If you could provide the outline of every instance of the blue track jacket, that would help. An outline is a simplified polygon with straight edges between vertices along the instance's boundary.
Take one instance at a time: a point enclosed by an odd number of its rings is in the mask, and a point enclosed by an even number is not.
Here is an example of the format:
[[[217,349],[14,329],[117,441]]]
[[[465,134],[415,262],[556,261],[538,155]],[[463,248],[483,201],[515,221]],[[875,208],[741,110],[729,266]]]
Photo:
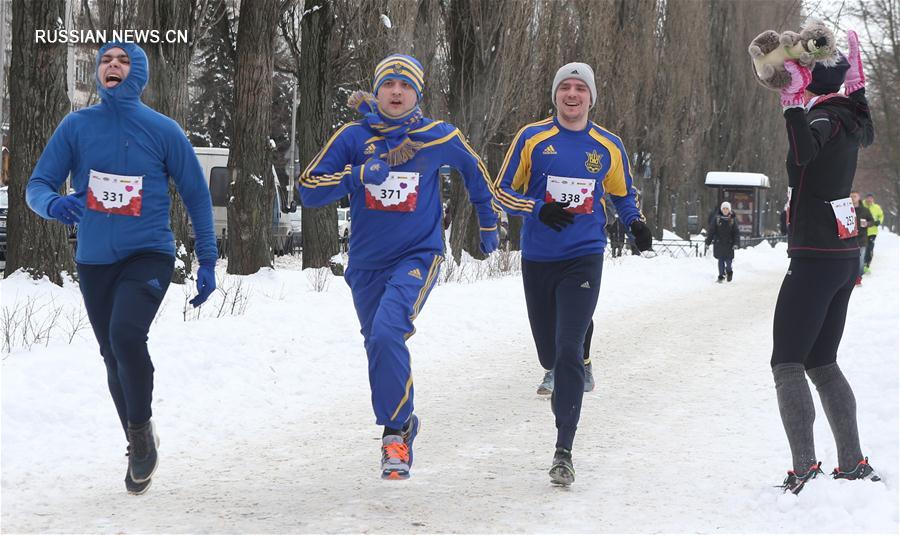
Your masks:
[[[512,142],[495,183],[497,199],[501,207],[511,214],[524,216],[521,244],[523,258],[532,261],[556,261],[603,253],[607,242],[606,231],[605,194],[610,196],[626,228],[641,217],[636,204],[629,159],[621,140],[609,131],[590,121],[584,130],[578,132],[569,130],[560,125],[555,116],[523,127]],[[574,223],[558,232],[539,221],[539,211],[548,200],[549,180],[559,183],[579,183],[577,190],[568,185],[555,200],[570,202],[575,216]]]
[[[97,66],[105,50],[115,47],[123,49],[131,60],[130,72],[118,86],[108,89],[96,80],[101,103],[69,114],[62,121],[50,139],[35,168],[26,190],[26,203],[41,216],[49,220],[48,207],[59,196],[57,192],[71,172],[74,192],[87,195],[90,170],[108,174],[143,177],[139,216],[125,215],[86,208],[78,229],[77,262],[87,264],[112,264],[139,252],[154,251],[175,256],[175,241],[169,222],[170,201],[167,181],[172,177],[190,216],[196,239],[196,253],[200,262],[215,262],[217,255],[210,194],[200,165],[192,147],[181,128],[175,121],[143,104],[139,99],[149,77],[147,56],[138,45],[127,43],[107,43],[97,54]]]
[[[480,228],[496,230],[497,214],[492,207],[493,189],[490,177],[483,163],[456,127],[447,123],[425,118],[420,125],[409,132],[410,140],[424,144],[411,160],[390,170],[399,173],[414,173],[418,175],[418,192],[413,196],[404,191],[404,203],[392,204],[391,191],[387,191],[386,206],[366,194],[360,183],[364,182],[358,170],[354,173],[353,168],[362,165],[371,157],[385,157],[387,147],[383,138],[359,122],[347,123],[338,130],[309,165],[301,177],[300,192],[304,206],[323,206],[349,194],[352,226],[349,248],[349,265],[356,269],[379,270],[392,266],[408,256],[421,253],[443,254],[444,248],[441,232],[442,211],[440,195],[440,167],[446,164],[460,171],[478,216]],[[416,187],[400,183],[397,187]]]

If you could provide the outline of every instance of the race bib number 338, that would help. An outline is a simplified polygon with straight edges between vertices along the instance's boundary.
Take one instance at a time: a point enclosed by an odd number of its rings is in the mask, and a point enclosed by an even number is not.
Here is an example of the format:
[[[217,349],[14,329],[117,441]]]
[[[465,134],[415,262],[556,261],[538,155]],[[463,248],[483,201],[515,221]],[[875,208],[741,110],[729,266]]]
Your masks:
[[[419,173],[411,172],[391,172],[385,182],[379,185],[365,184],[366,208],[384,211],[407,212],[413,212],[416,208],[419,189]]]
[[[547,175],[547,187],[545,197],[545,202],[559,202],[563,203],[568,202],[569,204],[566,210],[571,213],[578,214],[588,214],[593,213],[593,200],[596,180],[592,179],[572,178]]]
[[[142,176],[127,176],[110,174],[91,170],[89,176],[89,180],[87,200],[87,207],[92,210],[108,213],[131,216],[140,216],[142,205]]]

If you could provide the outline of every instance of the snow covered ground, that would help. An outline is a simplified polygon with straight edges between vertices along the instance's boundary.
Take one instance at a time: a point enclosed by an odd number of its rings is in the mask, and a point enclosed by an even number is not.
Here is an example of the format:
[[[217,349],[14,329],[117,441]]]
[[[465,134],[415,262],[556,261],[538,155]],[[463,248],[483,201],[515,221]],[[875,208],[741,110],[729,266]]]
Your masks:
[[[186,287],[172,286],[149,339],[156,370],[154,416],[161,439],[161,463],[149,493],[138,498],[124,493],[125,445],[105,383],[105,371],[90,330],[79,330],[69,344],[81,298],[75,285],[59,288],[19,276],[1,282],[4,310],[47,305],[33,315],[39,320],[55,308],[62,312],[50,341],[16,342],[2,364],[2,532],[897,532],[900,446],[898,412],[898,282],[900,239],[887,233],[879,237],[873,271],[853,294],[839,361],[856,392],[863,449],[886,480],[882,483],[836,481],[821,476],[796,497],[777,490],[791,461],[777,410],[770,368],[772,308],[787,264],[783,244],[773,249],[767,244],[737,253],[734,283],[715,285],[715,260],[627,257],[606,262],[593,342],[598,388],[587,396],[573,455],[578,478],[570,490],[550,486],[547,474],[555,437],[548,401],[534,394],[542,373],[533,350],[519,277],[440,285],[433,293],[417,322],[418,334],[411,339],[418,409],[422,422],[411,480],[389,483],[378,478],[379,433],[370,410],[365,358],[348,288],[340,278],[332,278],[325,292],[314,292],[315,278],[289,264],[245,278],[228,277],[219,285],[247,297],[229,302],[244,314],[216,316],[223,295],[214,296],[198,318],[183,316]],[[827,473],[836,463],[835,446],[820,408],[816,428],[818,454]]]

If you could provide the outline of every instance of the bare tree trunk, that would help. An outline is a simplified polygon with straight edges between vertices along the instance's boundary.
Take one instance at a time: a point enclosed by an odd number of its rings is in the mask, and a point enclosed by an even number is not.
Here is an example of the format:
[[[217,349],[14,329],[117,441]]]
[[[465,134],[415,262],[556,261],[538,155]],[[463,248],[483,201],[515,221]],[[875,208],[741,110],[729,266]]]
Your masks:
[[[228,207],[228,272],[234,274],[251,274],[272,265],[272,219],[275,182],[272,174],[271,151],[269,144],[270,121],[274,66],[274,42],[278,17],[278,0],[260,0],[256,2],[245,2],[242,6],[238,28],[235,88],[233,144],[230,153],[228,165],[231,175],[231,201]]]
[[[23,267],[36,279],[46,275],[53,283],[62,285],[62,271],[74,274],[75,268],[71,249],[68,244],[66,227],[55,221],[46,221],[35,214],[25,205],[25,189],[29,178],[52,133],[69,110],[70,105],[66,93],[66,46],[34,43],[35,29],[56,28],[56,21],[65,19],[65,2],[61,0],[14,0],[12,7],[12,52],[10,72],[16,75],[10,77],[10,169],[8,227],[8,250],[5,271],[8,275]]]
[[[446,14],[449,56],[449,85],[448,106],[453,123],[466,135],[473,147],[483,155],[488,144],[496,140],[505,122],[519,113],[523,73],[530,72],[534,60],[530,53],[532,19],[534,15],[533,5],[514,1],[479,0],[455,0]],[[479,247],[479,237],[477,216],[469,200],[464,187],[454,184],[450,202],[454,209],[450,242],[454,260],[459,261],[463,249],[475,258],[485,258]],[[499,162],[488,162],[488,167],[496,172]]]
[[[139,17],[149,28],[178,29],[188,29],[188,43],[148,44],[142,45],[148,57],[151,76],[143,94],[143,100],[148,106],[173,119],[184,129],[187,122],[189,66],[193,55],[198,26],[206,7],[206,0],[155,0],[141,3]],[[182,284],[191,272],[193,253],[187,211],[171,179],[169,183],[170,205],[170,223],[175,236],[177,260],[172,282]]]
[[[324,145],[331,133],[331,80],[329,75],[328,54],[329,42],[333,26],[333,15],[330,3],[316,0],[305,0],[305,15],[301,18],[302,34],[298,89],[301,101],[297,116],[299,159],[306,166]],[[302,258],[302,268],[328,267],[331,259],[339,250],[336,203],[323,207],[303,207],[301,216],[303,249]]]

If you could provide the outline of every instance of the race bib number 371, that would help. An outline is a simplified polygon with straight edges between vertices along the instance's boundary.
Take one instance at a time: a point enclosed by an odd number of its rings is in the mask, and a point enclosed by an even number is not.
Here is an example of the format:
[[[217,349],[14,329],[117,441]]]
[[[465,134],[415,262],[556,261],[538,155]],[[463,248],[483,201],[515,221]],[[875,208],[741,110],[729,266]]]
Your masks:
[[[110,174],[91,170],[89,176],[89,181],[87,199],[87,207],[92,210],[108,213],[131,216],[140,216],[142,205],[142,176],[127,176]]]
[[[384,211],[407,212],[413,212],[416,208],[419,189],[419,173],[411,172],[391,172],[385,182],[379,185],[365,184],[366,208]]]
[[[545,197],[545,202],[559,202],[563,203],[568,202],[569,204],[566,210],[571,213],[578,214],[588,214],[593,213],[593,198],[595,187],[595,179],[588,179],[561,177],[547,175],[547,187]]]

